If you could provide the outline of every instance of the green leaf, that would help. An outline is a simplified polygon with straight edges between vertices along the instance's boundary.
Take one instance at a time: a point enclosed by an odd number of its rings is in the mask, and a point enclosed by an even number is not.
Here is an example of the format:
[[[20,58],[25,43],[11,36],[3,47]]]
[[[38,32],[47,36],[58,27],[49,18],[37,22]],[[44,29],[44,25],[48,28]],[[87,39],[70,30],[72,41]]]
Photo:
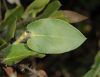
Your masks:
[[[47,18],[49,19],[41,19],[31,23],[27,26],[27,29],[30,33],[30,38],[27,42],[28,47],[33,50],[40,53],[51,54],[56,54],[61,53],[68,52],[74,49],[75,49],[81,45],[86,39],[82,33],[70,24],[62,20],[58,19],[51,19]]]
[[[12,24],[7,26],[7,30],[6,39],[8,41],[14,37],[16,28],[16,20],[14,20],[14,22]]]
[[[50,0],[36,0],[34,1],[29,5],[25,11],[24,15],[23,16],[24,18],[28,18],[26,17],[31,14],[31,13],[35,15],[41,11],[42,11],[44,7],[48,4]]]
[[[4,20],[6,20],[14,11],[14,9],[11,9],[6,11]]]
[[[43,12],[38,18],[46,18],[50,16],[60,8],[61,6],[60,2],[58,0],[54,0],[56,1],[52,1],[51,4],[50,2],[44,11]]]
[[[10,65],[14,64],[19,62],[25,58],[31,56],[36,55],[36,53],[30,50],[23,44],[14,44],[10,46],[9,46],[5,49],[6,53],[5,57],[4,55],[3,63]]]
[[[100,49],[96,56],[95,61],[92,67],[83,77],[99,77],[100,75]]]
[[[57,11],[53,13],[49,18],[53,18],[60,19],[66,21],[70,23],[70,20],[66,17],[62,11]]]
[[[0,50],[5,47],[7,43],[6,42],[3,38],[0,38]]]
[[[17,17],[17,20],[21,18],[23,14],[24,10],[22,6],[18,6],[12,10],[11,9],[11,14],[10,11],[6,13],[9,13],[4,16],[6,16],[4,20],[3,20],[1,24],[0,22],[0,31],[2,31],[5,27],[6,26],[14,24],[13,23],[16,19]]]
[[[88,71],[85,75],[85,76],[82,77],[96,77],[94,74],[95,71],[93,70]]]

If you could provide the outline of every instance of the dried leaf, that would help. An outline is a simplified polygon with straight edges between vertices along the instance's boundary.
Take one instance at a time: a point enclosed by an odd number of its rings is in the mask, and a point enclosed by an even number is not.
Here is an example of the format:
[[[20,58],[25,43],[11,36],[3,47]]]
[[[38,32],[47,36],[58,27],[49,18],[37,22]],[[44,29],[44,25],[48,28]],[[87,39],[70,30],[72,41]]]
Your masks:
[[[48,77],[45,71],[43,70],[39,70],[38,72],[38,76],[41,77]]]
[[[62,10],[62,12],[63,12],[65,17],[67,17],[70,21],[70,23],[75,23],[80,22],[87,19],[88,17],[85,16],[73,11],[67,10]]]
[[[11,67],[3,67],[3,68],[8,76],[11,77],[17,77],[17,75],[16,71],[13,71],[15,70]]]

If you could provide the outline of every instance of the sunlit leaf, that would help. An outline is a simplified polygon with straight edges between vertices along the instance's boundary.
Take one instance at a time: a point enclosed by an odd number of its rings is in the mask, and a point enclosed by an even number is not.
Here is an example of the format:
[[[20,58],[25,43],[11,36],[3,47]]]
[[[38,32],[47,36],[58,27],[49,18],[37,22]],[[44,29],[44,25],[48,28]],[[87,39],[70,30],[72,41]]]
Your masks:
[[[33,50],[40,53],[53,54],[62,53],[70,51],[77,48],[78,47],[87,39],[81,34],[82,33],[70,24],[62,20],[58,19],[41,19],[39,20],[38,20],[29,24],[27,27],[27,29],[30,33],[30,38],[27,42],[28,47]]]
[[[19,62],[25,58],[31,56],[35,55],[36,53],[30,50],[23,44],[17,44],[15,45],[16,44],[9,46],[5,49],[6,51],[6,55],[3,57],[5,57],[3,61],[3,63],[5,63],[9,65],[11,65]]]
[[[38,53],[29,49],[25,44],[21,43],[17,44],[15,44],[9,45],[9,46],[2,50],[2,53],[3,57],[2,55],[3,59],[2,62],[6,64],[11,65],[15,64],[28,57],[31,56],[39,58],[41,58],[45,57],[45,54]]]

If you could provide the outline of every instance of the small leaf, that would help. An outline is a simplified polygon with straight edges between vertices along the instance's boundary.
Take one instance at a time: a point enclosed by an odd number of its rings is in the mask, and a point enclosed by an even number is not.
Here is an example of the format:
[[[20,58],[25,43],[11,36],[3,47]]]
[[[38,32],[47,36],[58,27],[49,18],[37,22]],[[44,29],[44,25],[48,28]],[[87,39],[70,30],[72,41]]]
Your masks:
[[[38,52],[39,53],[51,54],[55,54],[67,52],[77,48],[78,47],[87,39],[81,34],[81,32],[74,27],[68,23],[62,20],[58,19],[41,19],[39,20],[38,20],[29,24],[27,27],[27,29],[30,33],[30,38],[27,42],[28,47],[34,51]]]
[[[66,21],[70,23],[70,20],[66,17],[65,16],[63,12],[61,11],[57,11],[53,13],[49,18],[53,18],[60,19]]]
[[[7,26],[7,30],[6,39],[8,41],[12,39],[14,37],[16,28],[16,20],[14,20],[14,22],[10,25]]]
[[[63,10],[60,12],[63,12],[64,16],[68,18],[71,24],[72,23],[77,23],[87,19],[88,17],[82,15],[76,12],[67,10]]]
[[[100,49],[96,56],[95,61],[92,67],[83,77],[99,77],[100,75]]]
[[[34,16],[38,13],[43,10],[44,7],[48,4],[50,0],[36,0],[34,1],[29,5],[25,11],[24,15],[22,16],[25,18],[29,17],[27,16],[30,15],[31,13],[34,14]]]
[[[8,47],[5,49],[6,53],[5,57],[4,55],[3,63],[5,63],[9,65],[11,65],[19,62],[25,58],[31,56],[36,55],[36,53],[30,50],[23,44],[16,44],[12,45]]]
[[[18,5],[15,9],[11,10],[11,14],[10,12],[6,12],[9,14],[4,15],[8,17],[4,17],[6,18],[0,23],[0,31],[1,31],[6,27],[4,26],[12,25],[12,24],[14,21],[14,19],[15,21],[17,17],[17,20],[20,19],[23,14],[24,10],[23,11],[23,7],[19,6]]]
[[[50,3],[48,5],[41,15],[40,14],[39,18],[46,18],[50,16],[60,8],[61,6],[60,2],[58,0],[54,0],[56,1],[53,1]]]
[[[21,18],[22,15],[24,11],[24,10],[22,6],[18,6],[15,8],[11,10],[8,10],[8,12],[7,13],[9,13],[8,15],[6,15],[7,17],[5,17],[5,20],[7,20],[14,17],[17,17],[17,19]],[[9,12],[10,12],[10,13]]]

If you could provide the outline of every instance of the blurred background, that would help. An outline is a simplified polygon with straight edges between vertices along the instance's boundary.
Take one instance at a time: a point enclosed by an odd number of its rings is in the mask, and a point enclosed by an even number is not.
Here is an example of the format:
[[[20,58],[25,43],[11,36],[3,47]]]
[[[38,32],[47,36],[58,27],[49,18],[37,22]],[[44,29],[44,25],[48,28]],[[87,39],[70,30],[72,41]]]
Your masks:
[[[94,61],[94,58],[99,49],[100,43],[100,38],[99,40],[100,34],[100,0],[60,0],[60,1],[62,5],[60,9],[63,10],[68,10],[76,12],[80,14],[88,17],[88,19],[84,21],[78,23],[72,24],[81,31],[87,38],[87,40],[78,48],[70,52],[58,55],[48,55],[44,58],[42,59],[38,59],[36,60],[38,65],[38,68],[42,68],[43,69],[47,72],[48,76],[49,77],[82,77],[91,67]],[[3,5],[4,1],[2,0],[0,0],[1,1],[0,4],[0,16],[1,14],[0,19],[1,21],[4,17],[4,14],[6,9],[4,7],[4,3]],[[22,5],[23,5],[25,9],[33,0],[20,0]],[[7,6],[10,10],[10,8],[14,8],[16,5],[17,4],[12,4],[5,0],[6,5],[7,4],[6,8]]]

